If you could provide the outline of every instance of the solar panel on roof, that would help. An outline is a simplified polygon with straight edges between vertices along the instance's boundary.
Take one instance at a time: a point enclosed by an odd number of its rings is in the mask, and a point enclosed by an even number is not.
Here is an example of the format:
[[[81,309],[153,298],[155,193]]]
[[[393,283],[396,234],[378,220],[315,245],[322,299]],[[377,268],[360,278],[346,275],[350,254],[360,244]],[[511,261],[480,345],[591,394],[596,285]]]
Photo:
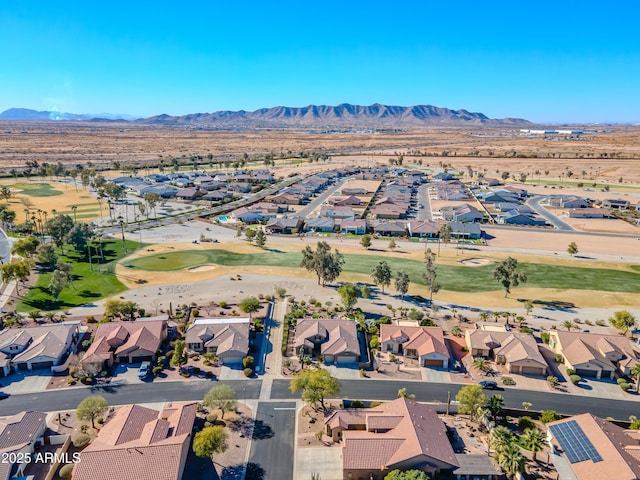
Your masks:
[[[559,424],[553,425],[549,427],[552,433],[558,442],[561,448],[567,457],[570,463],[577,463],[591,459],[595,463],[603,460],[591,442],[587,437],[575,419]]]

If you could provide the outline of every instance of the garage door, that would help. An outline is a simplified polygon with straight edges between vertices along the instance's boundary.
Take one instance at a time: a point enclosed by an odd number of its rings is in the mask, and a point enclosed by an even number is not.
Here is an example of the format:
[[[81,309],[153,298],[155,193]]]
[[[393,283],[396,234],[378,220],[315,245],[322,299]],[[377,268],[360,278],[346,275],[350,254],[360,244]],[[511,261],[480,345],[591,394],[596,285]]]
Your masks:
[[[523,367],[522,368],[522,373],[525,374],[543,375],[544,373],[541,368],[535,367],[530,367],[532,366],[526,367],[527,366]]]
[[[152,355],[148,355],[146,356],[142,356],[132,357],[131,360],[132,360],[131,363],[140,363],[144,361],[149,361],[149,362],[153,361],[153,357]]]
[[[49,369],[53,366],[53,362],[51,361],[44,361],[42,362],[35,362],[31,364],[33,370],[45,369]]]
[[[576,374],[582,377],[594,378],[597,377],[597,372],[595,371],[583,369],[576,369]]]
[[[442,360],[432,359],[424,359],[423,362],[423,366],[426,367],[440,367],[440,369],[443,365],[443,361]]]
[[[356,361],[355,357],[353,356],[348,356],[344,355],[346,356],[337,356],[336,358],[336,362],[340,364],[353,363]]]

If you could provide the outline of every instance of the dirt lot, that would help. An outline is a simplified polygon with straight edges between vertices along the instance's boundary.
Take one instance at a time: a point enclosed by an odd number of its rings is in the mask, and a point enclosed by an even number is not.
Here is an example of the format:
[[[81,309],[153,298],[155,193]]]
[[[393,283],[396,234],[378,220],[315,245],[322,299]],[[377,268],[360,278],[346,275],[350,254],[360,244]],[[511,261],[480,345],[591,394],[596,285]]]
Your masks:
[[[565,218],[562,220],[578,230],[589,232],[605,232],[636,235],[640,235],[640,226],[633,225],[623,220],[614,218],[602,219]]]

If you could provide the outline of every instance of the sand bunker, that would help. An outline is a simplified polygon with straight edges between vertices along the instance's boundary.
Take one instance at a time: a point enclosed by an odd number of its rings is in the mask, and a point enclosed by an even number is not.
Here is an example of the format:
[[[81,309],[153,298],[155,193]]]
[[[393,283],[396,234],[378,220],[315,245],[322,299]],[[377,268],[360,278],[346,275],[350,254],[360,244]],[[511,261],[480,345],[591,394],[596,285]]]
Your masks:
[[[485,265],[490,263],[490,261],[486,259],[478,258],[471,258],[469,259],[465,259],[460,261],[461,264],[467,266],[480,266]]]
[[[214,265],[200,265],[202,266],[192,267],[187,270],[194,273],[213,270],[217,267]]]

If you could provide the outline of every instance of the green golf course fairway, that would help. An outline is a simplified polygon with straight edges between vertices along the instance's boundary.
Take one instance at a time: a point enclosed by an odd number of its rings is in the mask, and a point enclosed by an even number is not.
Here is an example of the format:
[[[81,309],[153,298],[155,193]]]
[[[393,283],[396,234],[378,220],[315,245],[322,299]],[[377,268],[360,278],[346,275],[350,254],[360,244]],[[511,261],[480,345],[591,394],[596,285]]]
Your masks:
[[[572,290],[597,290],[611,292],[640,293],[640,273],[612,269],[575,267],[533,263],[521,263],[520,268],[528,275],[527,288],[548,288]],[[123,266],[149,271],[172,271],[186,269],[205,264],[215,264],[223,266],[273,266],[298,268],[301,260],[301,254],[294,252],[268,252],[249,254],[242,254],[221,250],[205,250],[196,252],[186,251],[178,251],[152,255],[125,261]],[[501,287],[498,281],[493,278],[494,263],[481,266],[437,265],[438,281],[444,290],[459,292],[488,292]],[[372,266],[378,262],[381,258],[371,255],[345,254],[343,271],[369,275]],[[424,284],[422,277],[424,263],[414,260],[391,257],[386,259],[393,272],[404,269],[409,275],[411,282],[418,284]]]

